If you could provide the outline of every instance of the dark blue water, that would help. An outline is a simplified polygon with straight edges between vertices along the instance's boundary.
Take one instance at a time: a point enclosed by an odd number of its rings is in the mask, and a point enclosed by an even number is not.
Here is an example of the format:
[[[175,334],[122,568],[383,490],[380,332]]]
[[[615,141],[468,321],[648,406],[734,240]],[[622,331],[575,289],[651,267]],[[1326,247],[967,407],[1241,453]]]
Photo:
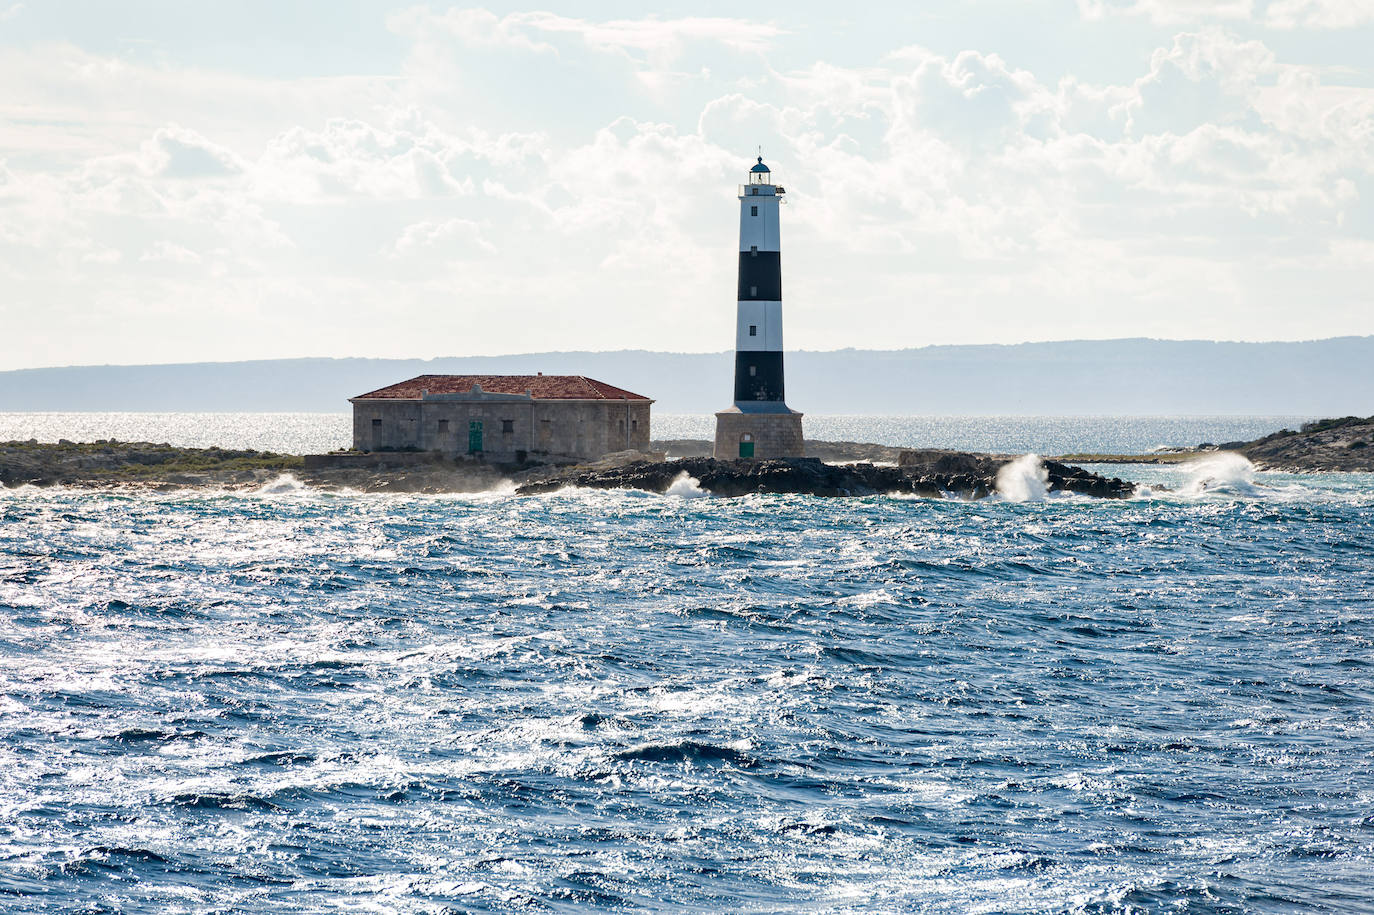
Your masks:
[[[11,912],[1134,911],[1249,912],[1370,910],[1374,868],[1374,478],[1230,475],[1181,493],[1121,503],[1071,499],[1027,503],[773,497],[726,500],[620,493],[432,498],[311,494],[130,496],[31,490],[0,493],[0,910]]]

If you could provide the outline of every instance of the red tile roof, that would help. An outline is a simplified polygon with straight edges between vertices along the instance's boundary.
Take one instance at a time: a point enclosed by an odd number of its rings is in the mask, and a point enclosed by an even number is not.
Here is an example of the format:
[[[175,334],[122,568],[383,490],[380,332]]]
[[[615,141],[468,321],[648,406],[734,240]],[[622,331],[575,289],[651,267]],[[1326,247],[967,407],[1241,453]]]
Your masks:
[[[361,395],[352,399],[420,399],[422,390],[432,394],[461,394],[470,392],[474,385],[478,385],[484,393],[523,395],[530,391],[535,399],[570,400],[621,400],[648,401],[648,398],[584,376],[570,375],[423,375]]]

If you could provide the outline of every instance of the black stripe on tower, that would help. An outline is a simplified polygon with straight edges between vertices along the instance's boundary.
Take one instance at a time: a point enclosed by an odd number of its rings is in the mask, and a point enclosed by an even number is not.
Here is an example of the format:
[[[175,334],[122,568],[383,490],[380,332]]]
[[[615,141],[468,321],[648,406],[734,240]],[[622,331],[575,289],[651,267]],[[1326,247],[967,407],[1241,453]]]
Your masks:
[[[745,251],[740,253],[738,277],[738,301],[781,301],[780,252]]]
[[[781,402],[785,400],[784,393],[783,353],[779,351],[737,351],[735,375],[735,402],[754,401]]]

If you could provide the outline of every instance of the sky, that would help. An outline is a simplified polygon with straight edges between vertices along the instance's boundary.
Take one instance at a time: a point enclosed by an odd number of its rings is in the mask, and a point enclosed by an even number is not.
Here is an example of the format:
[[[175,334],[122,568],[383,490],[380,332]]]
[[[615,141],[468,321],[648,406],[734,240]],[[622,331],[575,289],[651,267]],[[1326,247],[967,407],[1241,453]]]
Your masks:
[[[889,4],[691,2],[455,6],[349,0],[243,0],[216,4],[165,0],[0,0],[0,368],[320,356],[422,357],[590,349],[725,351],[734,343],[738,186],[760,150],[788,195],[781,229],[786,347],[815,350],[1130,337],[1287,341],[1374,332],[1374,0],[977,0]]]

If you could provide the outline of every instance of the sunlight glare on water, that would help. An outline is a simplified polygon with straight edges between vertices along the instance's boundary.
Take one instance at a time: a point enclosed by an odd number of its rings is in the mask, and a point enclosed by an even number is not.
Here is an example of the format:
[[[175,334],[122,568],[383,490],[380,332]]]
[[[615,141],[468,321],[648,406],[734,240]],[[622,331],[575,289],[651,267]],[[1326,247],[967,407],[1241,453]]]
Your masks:
[[[686,476],[667,493],[570,491],[522,499],[506,489],[461,496],[326,494],[285,475],[253,492],[142,493],[24,488],[0,491],[0,884],[4,912],[90,912],[933,911],[1363,911],[1374,890],[1374,562],[1374,475],[1271,475],[1223,458],[1212,467],[1099,467],[1151,485],[1136,500],[1042,499],[1024,472],[1025,499],[708,497]]]
[[[921,499],[707,498],[576,491],[535,498],[327,495],[284,484],[249,494],[125,495],[25,488],[0,493],[0,730],[0,888],[13,912],[66,911],[99,899],[107,911],[581,911],[586,909],[1043,911],[1157,909],[1278,911],[1314,904],[1355,911],[1371,889],[1371,673],[1374,483],[1304,483],[1306,498],[1269,500],[1261,478],[1253,492],[1210,489],[1131,501],[965,502]]]

